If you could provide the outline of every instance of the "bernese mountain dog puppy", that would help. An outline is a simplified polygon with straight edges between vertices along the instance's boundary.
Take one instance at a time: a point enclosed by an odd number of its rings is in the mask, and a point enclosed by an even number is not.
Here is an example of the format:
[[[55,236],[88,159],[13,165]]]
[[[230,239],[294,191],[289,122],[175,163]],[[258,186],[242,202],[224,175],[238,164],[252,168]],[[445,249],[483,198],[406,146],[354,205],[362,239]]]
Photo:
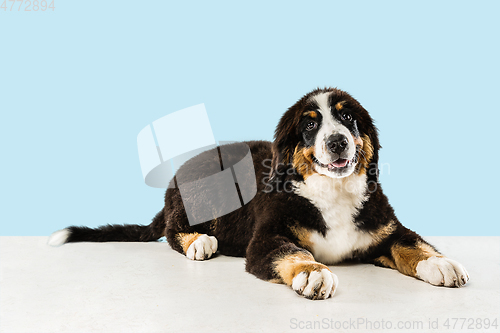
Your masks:
[[[95,229],[74,226],[55,232],[49,239],[49,245],[59,245],[69,242],[94,241],[153,241],[165,236],[171,247],[192,260],[207,260],[217,252],[224,255],[246,257],[246,271],[263,280],[286,284],[299,294],[309,299],[326,299],[334,295],[339,283],[337,277],[328,266],[348,259],[390,268],[437,286],[461,287],[469,281],[468,273],[461,264],[446,257],[414,232],[404,227],[398,220],[379,183],[378,154],[380,147],[377,131],[369,114],[358,101],[345,92],[334,88],[314,89],[284,113],[276,129],[274,142],[258,141],[245,142],[250,150],[255,172],[257,190],[253,199],[238,209],[204,223],[190,225],[175,178],[194,180],[204,178],[210,165],[220,166],[221,150],[218,146],[218,157],[211,160],[205,152],[188,161],[180,168],[166,192],[164,208],[156,215],[150,225],[107,225]]]

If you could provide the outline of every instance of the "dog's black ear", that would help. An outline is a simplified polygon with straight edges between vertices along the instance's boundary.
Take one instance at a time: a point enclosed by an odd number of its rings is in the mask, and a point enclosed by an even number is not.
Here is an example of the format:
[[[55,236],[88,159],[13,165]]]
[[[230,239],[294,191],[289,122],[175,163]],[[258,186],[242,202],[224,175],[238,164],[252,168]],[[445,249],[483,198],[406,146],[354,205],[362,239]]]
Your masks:
[[[300,113],[298,112],[300,108],[300,103],[298,103],[287,110],[280,120],[276,128],[272,148],[273,156],[271,166],[271,170],[269,178],[269,182],[276,181],[286,174],[286,170],[291,167],[292,160],[295,147],[300,140],[298,126],[300,119]]]
[[[374,127],[372,132],[369,136],[373,146],[373,156],[370,162],[368,170],[368,179],[371,180],[378,182],[379,178],[379,168],[378,164],[379,156],[379,150],[381,147],[379,143],[377,129]]]
[[[363,125],[362,131],[364,134],[362,138],[364,142],[364,152],[367,159],[366,161],[366,169],[368,180],[368,182],[373,181],[378,183],[379,173],[379,168],[378,164],[379,160],[379,150],[381,147],[379,141],[378,135],[378,131],[372,120],[368,115],[368,113],[365,113],[368,117],[362,121]]]

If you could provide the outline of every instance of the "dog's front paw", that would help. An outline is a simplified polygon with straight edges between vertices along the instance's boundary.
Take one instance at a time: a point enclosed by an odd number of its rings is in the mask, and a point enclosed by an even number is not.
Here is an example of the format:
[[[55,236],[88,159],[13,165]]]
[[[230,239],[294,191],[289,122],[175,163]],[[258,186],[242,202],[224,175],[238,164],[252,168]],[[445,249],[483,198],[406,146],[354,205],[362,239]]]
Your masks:
[[[292,289],[295,290],[298,294],[310,299],[326,299],[333,296],[338,285],[338,277],[326,268],[320,270],[302,271],[293,278],[292,285]]]
[[[196,240],[191,243],[186,252],[186,257],[192,260],[204,260],[208,259],[216,252],[218,247],[218,243],[217,239],[213,236],[209,236],[205,234],[199,236]]]
[[[442,285],[448,287],[460,287],[466,284],[469,280],[468,274],[464,267],[459,263],[453,260],[443,257],[438,257],[434,256],[419,262],[416,268],[417,277],[433,285]]]

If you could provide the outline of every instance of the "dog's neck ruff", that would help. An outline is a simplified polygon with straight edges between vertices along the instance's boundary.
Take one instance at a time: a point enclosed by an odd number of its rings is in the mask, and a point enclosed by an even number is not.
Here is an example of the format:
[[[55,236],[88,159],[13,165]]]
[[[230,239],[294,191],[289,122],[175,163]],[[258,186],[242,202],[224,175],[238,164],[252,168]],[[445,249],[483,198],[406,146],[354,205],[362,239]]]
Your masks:
[[[328,264],[336,263],[351,257],[356,250],[363,250],[369,247],[373,240],[369,234],[359,229],[354,222],[354,218],[362,207],[364,202],[368,199],[367,190],[367,179],[366,174],[361,175],[355,174],[345,178],[332,178],[317,174],[313,174],[302,182],[294,182],[294,193],[306,198],[318,208],[322,215],[328,229],[325,236],[317,232],[312,232],[310,238],[313,254],[316,260]]]
[[[357,209],[361,207],[363,202],[367,200],[367,179],[366,174],[361,175],[353,174],[344,178],[334,178],[316,173],[301,182],[294,181],[294,189],[295,193],[307,198],[321,210],[322,207],[327,208],[336,203],[339,204],[344,203]]]

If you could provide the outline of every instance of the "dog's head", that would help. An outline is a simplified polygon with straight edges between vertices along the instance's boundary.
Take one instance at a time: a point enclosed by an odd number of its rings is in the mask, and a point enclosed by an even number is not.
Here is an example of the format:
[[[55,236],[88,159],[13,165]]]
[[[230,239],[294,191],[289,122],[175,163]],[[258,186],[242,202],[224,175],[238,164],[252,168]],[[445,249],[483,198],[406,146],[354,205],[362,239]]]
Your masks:
[[[286,174],[285,169],[292,167],[305,179],[315,173],[334,178],[340,178],[347,177],[353,174],[362,174],[367,173],[369,179],[377,181],[378,173],[378,149],[380,148],[376,129],[370,116],[358,101],[345,92],[334,88],[316,89],[302,98],[297,103],[288,109],[281,119],[275,131],[275,140],[273,146],[273,156],[271,180],[276,179],[279,175]]]

